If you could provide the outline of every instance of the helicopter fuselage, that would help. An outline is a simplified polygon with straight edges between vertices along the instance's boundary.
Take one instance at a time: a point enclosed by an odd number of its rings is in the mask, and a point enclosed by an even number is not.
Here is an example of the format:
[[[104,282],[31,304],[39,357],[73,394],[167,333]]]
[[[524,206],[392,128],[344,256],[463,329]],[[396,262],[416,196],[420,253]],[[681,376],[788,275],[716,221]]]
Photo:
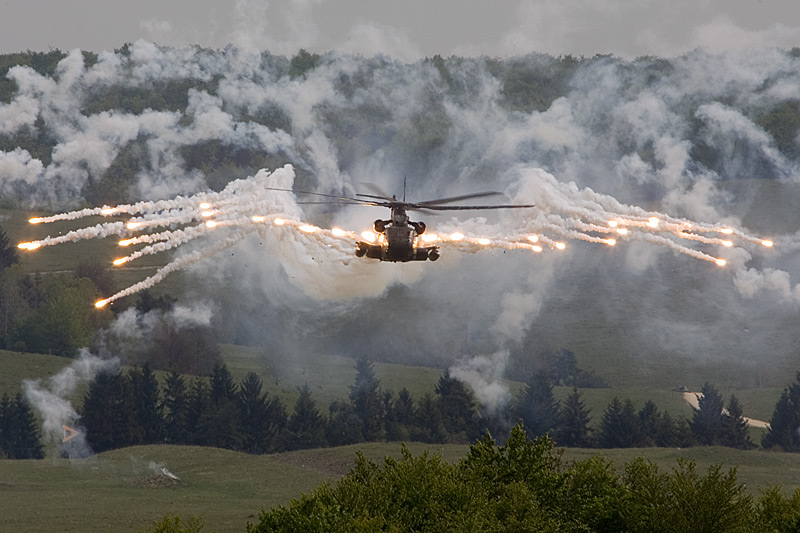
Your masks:
[[[358,257],[366,257],[382,261],[399,262],[422,261],[429,260],[434,261],[438,259],[439,255],[438,247],[433,245],[420,246],[420,236],[425,232],[425,224],[421,222],[411,222],[402,206],[392,206],[392,218],[388,220],[375,220],[373,229],[377,235],[376,242],[358,241],[355,253]]]

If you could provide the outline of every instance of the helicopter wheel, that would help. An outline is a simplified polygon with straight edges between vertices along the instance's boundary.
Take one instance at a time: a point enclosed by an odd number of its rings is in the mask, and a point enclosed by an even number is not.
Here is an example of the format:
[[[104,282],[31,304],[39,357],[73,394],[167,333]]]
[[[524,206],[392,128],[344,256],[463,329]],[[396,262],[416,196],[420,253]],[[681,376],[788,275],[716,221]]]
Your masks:
[[[425,232],[426,228],[426,224],[423,222],[413,222],[412,225],[417,235],[421,235]]]
[[[373,227],[376,233],[382,234],[384,233],[387,221],[381,220],[382,219],[378,219],[374,221]]]
[[[428,255],[428,259],[431,261],[435,261],[440,257],[440,253],[437,249],[433,249],[429,251]]]

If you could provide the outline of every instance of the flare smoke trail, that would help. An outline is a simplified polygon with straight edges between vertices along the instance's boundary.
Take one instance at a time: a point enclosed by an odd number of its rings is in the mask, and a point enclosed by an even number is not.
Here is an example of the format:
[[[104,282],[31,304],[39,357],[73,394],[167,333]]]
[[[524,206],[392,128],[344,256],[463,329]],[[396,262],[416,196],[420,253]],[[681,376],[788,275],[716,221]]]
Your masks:
[[[110,371],[119,365],[118,359],[102,359],[93,355],[85,350],[81,350],[79,357],[72,363],[44,383],[40,380],[24,380],[23,385],[27,399],[39,414],[43,421],[43,437],[49,448],[57,447],[59,455],[63,450],[71,457],[86,457],[92,453],[85,439],[85,432],[78,430],[69,441],[70,444],[62,449],[61,444],[64,440],[65,426],[74,426],[80,418],[68,398],[75,393],[77,386],[90,382],[99,372]]]
[[[144,247],[112,262],[116,267],[144,256],[160,253],[183,245],[194,239],[209,239],[210,243],[167,264],[150,277],[97,302],[97,307],[102,307],[120,298],[153,286],[171,272],[210,257],[241,242],[250,232],[291,232],[296,240],[301,237],[327,248],[328,262],[349,262],[353,243],[358,239],[356,231],[338,228],[326,229],[304,222],[302,212],[287,191],[274,190],[292,184],[295,175],[290,164],[271,173],[264,169],[251,178],[234,181],[221,192],[182,197],[169,201],[89,209],[30,219],[32,225],[97,215],[108,216],[131,215],[126,222],[104,223],[70,232],[63,236],[21,243],[18,248],[28,250],[91,238],[103,238],[113,235],[125,236],[118,244],[125,247],[146,243]],[[478,218],[462,224],[454,221],[441,224],[438,233],[429,232],[417,238],[427,244],[438,243],[444,250],[473,253],[483,249],[524,250],[539,253],[549,250],[564,250],[569,239],[613,246],[620,240],[638,240],[664,246],[687,256],[725,266],[728,261],[719,255],[724,248],[741,249],[750,245],[774,246],[772,241],[755,237],[726,225],[703,224],[619,203],[613,198],[568,184],[560,184],[554,177],[540,169],[520,170],[515,200],[537,203],[528,215],[514,213],[498,224],[490,224]],[[361,232],[361,238],[374,242],[376,236],[369,231]],[[705,251],[689,246],[696,243],[709,246]],[[215,234],[223,232],[224,238],[211,238]],[[179,229],[166,229],[177,225],[186,225]],[[148,229],[151,233],[137,234]]]

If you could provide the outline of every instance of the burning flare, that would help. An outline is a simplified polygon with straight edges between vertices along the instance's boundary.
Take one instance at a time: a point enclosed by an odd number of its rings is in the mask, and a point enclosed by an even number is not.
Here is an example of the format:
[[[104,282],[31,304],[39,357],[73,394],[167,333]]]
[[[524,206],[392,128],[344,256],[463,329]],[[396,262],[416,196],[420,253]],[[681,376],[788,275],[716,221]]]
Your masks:
[[[268,231],[285,232],[322,245],[345,261],[352,257],[353,246],[359,239],[357,232],[339,228],[325,229],[297,219],[301,211],[287,193],[271,190],[276,181],[291,182],[294,178],[293,169],[288,165],[271,173],[261,170],[255,177],[232,181],[223,191],[158,201],[88,209],[29,219],[31,225],[96,216],[128,218],[120,221],[107,222],[70,231],[65,234],[18,244],[19,249],[32,251],[42,247],[86,239],[120,236],[119,246],[144,245],[129,255],[114,260],[113,265],[122,265],[144,256],[165,252],[199,238],[209,239],[207,245],[173,259],[151,276],[96,303],[101,308],[123,297],[153,286],[170,273],[212,256],[239,243],[250,233]],[[531,204],[529,195],[539,208],[516,214],[517,234],[474,218],[471,231],[443,223],[438,233],[430,232],[419,236],[422,243],[436,242],[442,248],[472,253],[486,248],[524,251],[540,253],[546,248],[564,250],[567,240],[580,240],[615,247],[618,243],[616,236],[663,246],[687,256],[725,266],[728,260],[710,254],[702,249],[717,245],[730,248],[753,244],[771,248],[774,241],[760,239],[730,227],[693,222],[619,203],[614,198],[559,182],[549,174],[538,170],[532,173],[539,178],[536,184],[521,201]],[[384,242],[384,235],[365,230],[359,237],[369,243]],[[473,233],[475,227],[481,228],[481,234]],[[730,237],[721,240],[719,234]]]

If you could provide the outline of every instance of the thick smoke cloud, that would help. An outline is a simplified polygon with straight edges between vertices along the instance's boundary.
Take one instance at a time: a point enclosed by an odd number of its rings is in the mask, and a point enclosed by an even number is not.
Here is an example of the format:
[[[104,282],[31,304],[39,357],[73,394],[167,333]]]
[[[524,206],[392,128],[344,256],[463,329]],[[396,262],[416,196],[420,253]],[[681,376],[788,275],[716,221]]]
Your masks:
[[[752,49],[715,54],[700,49],[677,58],[625,60],[602,56],[589,60],[531,55],[503,60],[442,58],[406,63],[386,55],[369,58],[334,53],[293,59],[254,51],[255,45],[214,51],[193,48],[162,48],[140,40],[125,52],[101,54],[89,65],[80,51],[70,51],[50,77],[27,67],[13,67],[7,75],[18,87],[10,101],[0,104],[0,133],[12,137],[23,132],[47,133],[54,142],[50,158],[38,159],[22,146],[0,153],[0,192],[11,196],[24,184],[34,204],[77,207],[89,181],[105,173],[130,142],[143,145],[145,163],[134,181],[136,199],[152,200],[204,191],[212,180],[211,169],[189,166],[185,149],[212,142],[273,157],[277,169],[290,162],[296,170],[287,183],[297,189],[349,196],[362,191],[362,181],[400,195],[405,175],[411,201],[485,190],[504,191],[513,201],[544,203],[594,196],[694,220],[756,230],[779,243],[774,249],[736,252],[726,271],[673,253],[667,248],[620,240],[615,249],[575,242],[561,255],[500,250],[472,255],[448,250],[437,264],[377,264],[351,258],[329,261],[324,246],[264,229],[211,262],[193,266],[193,274],[238,288],[243,301],[289,310],[305,325],[282,329],[339,349],[371,357],[442,363],[506,353],[534,330],[543,336],[541,343],[570,348],[572,336],[565,323],[541,333],[570,307],[565,294],[592,300],[574,310],[580,317],[625,317],[625,347],[644,356],[719,357],[743,358],[759,337],[776,335],[775,326],[764,319],[796,314],[798,265],[783,249],[793,250],[797,237],[772,235],[772,216],[783,218],[782,231],[791,235],[800,228],[785,221],[797,195],[797,159],[786,147],[797,146],[797,139],[777,139],[767,120],[773,111],[799,97],[800,63],[796,54],[773,49]],[[112,87],[166,91],[185,81],[185,108],[120,109],[111,105],[88,112],[91,101]],[[316,224],[364,229],[386,212],[371,208],[298,205],[289,206]],[[462,231],[511,231],[526,220],[520,213],[483,213],[479,216],[425,218],[430,228]],[[785,359],[795,342],[791,332],[779,332],[773,356]],[[696,317],[716,315],[712,330],[699,331]],[[738,342],[734,325],[748,322],[748,342]],[[287,323],[276,319],[266,330],[278,330]],[[243,179],[259,170],[239,167]],[[675,297],[690,304],[676,307]]]

